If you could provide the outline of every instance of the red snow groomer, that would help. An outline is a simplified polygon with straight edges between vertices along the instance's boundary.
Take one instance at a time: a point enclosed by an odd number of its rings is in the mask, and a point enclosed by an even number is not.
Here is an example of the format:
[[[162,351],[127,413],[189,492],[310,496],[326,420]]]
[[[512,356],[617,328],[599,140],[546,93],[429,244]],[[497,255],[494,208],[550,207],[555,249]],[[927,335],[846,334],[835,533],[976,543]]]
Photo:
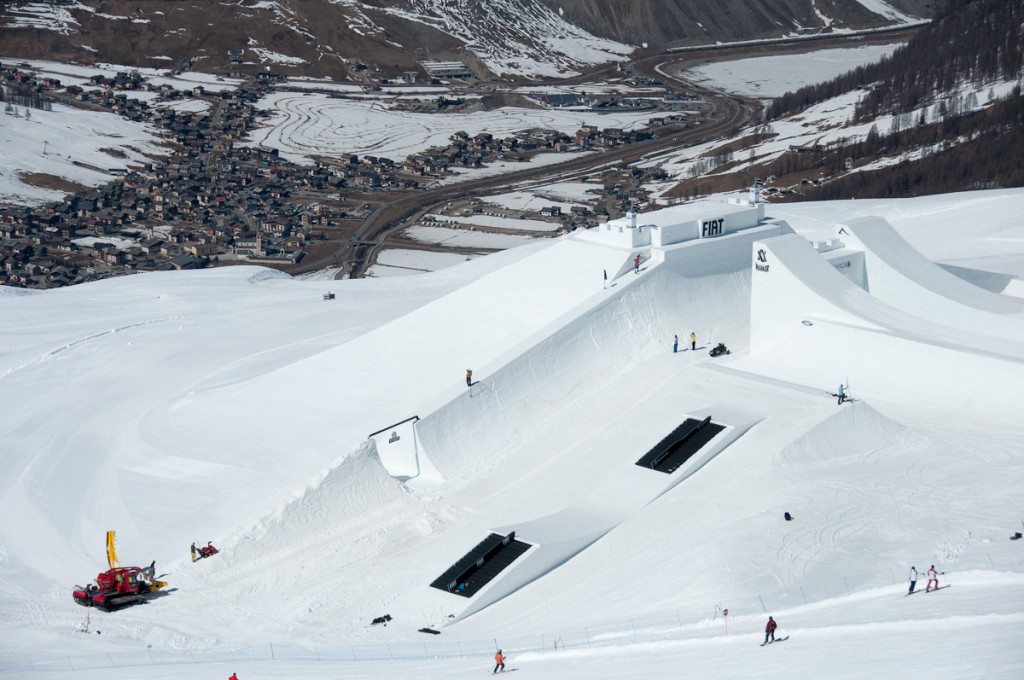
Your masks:
[[[155,560],[148,568],[119,566],[114,543],[114,531],[107,531],[107,551],[109,570],[98,574],[95,584],[84,586],[77,586],[73,593],[74,600],[84,606],[93,606],[106,612],[143,601],[146,595],[156,592],[167,585],[166,582],[155,580]]]

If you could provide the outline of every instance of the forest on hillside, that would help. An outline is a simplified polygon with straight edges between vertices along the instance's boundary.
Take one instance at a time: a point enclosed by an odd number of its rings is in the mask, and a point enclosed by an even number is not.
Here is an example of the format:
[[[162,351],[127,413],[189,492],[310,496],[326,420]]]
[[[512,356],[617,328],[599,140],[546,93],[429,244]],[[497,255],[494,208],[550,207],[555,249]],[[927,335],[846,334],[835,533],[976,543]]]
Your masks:
[[[1024,169],[1017,154],[1006,150],[1024,148],[1024,98],[1020,89],[1024,74],[1024,0],[949,0],[944,12],[889,58],[857,69],[829,82],[804,87],[773,102],[765,113],[768,120],[799,111],[808,106],[854,89],[863,91],[852,119],[866,121],[889,115],[891,122],[883,131],[874,126],[864,139],[841,140],[807,153],[787,153],[764,169],[765,175],[790,176],[794,173],[824,177],[803,186],[790,200],[820,200],[842,198],[879,198],[962,191],[971,189],[1024,186]],[[1009,95],[999,99],[991,86],[981,98],[976,92],[988,86],[1017,81]]]
[[[1018,0],[949,0],[945,11],[889,57],[875,63],[859,67],[830,81],[806,86],[775,99],[766,111],[766,120],[773,120],[833,97],[858,89],[866,90],[858,105],[854,120],[865,120],[877,115],[905,113],[950,96],[964,83],[986,83],[1021,79],[1024,69],[1024,3]]]
[[[882,135],[874,127],[863,140],[809,154],[787,154],[770,167],[766,173],[780,175],[818,170],[826,176],[840,175],[819,185],[802,187],[794,199],[815,200],[902,197],[979,189],[1024,186],[1024,168],[1017,153],[1008,150],[1024,149],[1024,98],[1018,86],[1010,97],[992,103],[982,110],[936,122],[916,125]],[[880,156],[900,157],[904,158],[895,164],[859,172],[858,165],[868,165]]]

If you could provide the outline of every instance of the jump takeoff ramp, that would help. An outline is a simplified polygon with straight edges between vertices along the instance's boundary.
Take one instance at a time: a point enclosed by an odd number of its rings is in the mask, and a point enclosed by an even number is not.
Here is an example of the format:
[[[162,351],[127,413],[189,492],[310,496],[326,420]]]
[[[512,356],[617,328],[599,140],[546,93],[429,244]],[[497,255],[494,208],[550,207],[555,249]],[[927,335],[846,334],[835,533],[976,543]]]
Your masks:
[[[788,338],[821,323],[859,328],[867,331],[900,336],[908,340],[1024,362],[1024,343],[1012,342],[976,332],[967,324],[947,325],[936,322],[895,306],[869,293],[835,269],[802,236],[791,234],[756,241],[753,246],[751,293],[751,351],[755,353],[768,349]]]
[[[1024,301],[1015,297],[991,292],[957,277],[924,257],[900,236],[886,220],[878,217],[865,217],[837,225],[837,235],[847,247],[863,250],[865,289],[874,297],[912,315],[948,326],[969,329],[973,332],[1020,341],[1024,336]]]

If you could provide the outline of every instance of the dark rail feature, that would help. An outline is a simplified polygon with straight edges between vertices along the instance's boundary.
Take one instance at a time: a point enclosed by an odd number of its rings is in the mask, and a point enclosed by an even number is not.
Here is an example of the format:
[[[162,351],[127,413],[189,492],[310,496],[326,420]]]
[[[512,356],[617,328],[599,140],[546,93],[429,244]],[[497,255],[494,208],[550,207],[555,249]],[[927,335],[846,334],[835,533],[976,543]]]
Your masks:
[[[432,583],[432,587],[465,597],[471,597],[510,565],[521,555],[529,549],[530,544],[515,539],[515,531],[505,536],[493,533],[476,546]]]
[[[650,450],[647,454],[637,461],[636,465],[668,474],[672,473],[680,467],[726,427],[712,422],[711,415],[701,421],[689,418]]]

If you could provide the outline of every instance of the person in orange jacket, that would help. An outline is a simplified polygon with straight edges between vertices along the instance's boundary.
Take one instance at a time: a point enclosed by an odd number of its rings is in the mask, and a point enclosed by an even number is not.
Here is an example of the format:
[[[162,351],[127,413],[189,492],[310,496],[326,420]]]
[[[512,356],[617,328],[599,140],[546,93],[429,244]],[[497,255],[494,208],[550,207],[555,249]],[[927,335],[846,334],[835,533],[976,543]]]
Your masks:
[[[502,653],[502,649],[498,649],[495,657],[496,665],[494,669],[493,673],[499,672],[499,668],[504,673],[505,667],[505,658]]]

